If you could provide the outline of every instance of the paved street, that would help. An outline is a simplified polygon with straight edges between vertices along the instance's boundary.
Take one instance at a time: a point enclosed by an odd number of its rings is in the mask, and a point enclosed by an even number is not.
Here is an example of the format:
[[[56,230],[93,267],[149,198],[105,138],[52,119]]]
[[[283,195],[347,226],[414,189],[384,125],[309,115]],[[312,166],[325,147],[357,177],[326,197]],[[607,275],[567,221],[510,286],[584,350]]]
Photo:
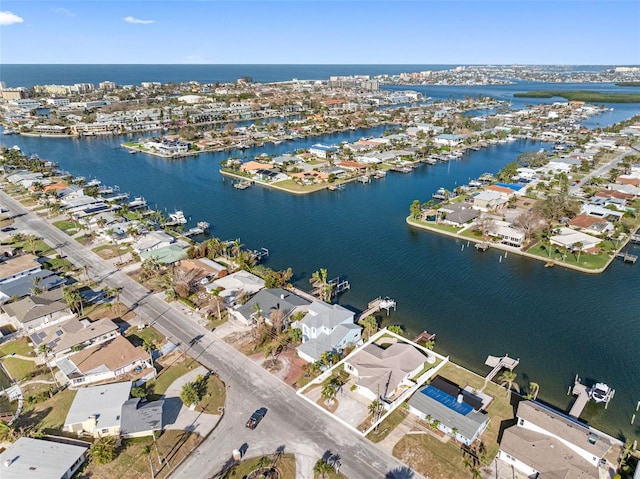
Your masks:
[[[588,184],[591,178],[602,177],[607,177],[609,172],[613,169],[618,167],[623,158],[628,155],[638,153],[633,149],[627,148],[624,152],[617,156],[609,162],[597,168],[584,176],[581,181],[580,184],[570,187],[570,193],[574,195],[581,189],[582,185]]]
[[[246,444],[246,456],[275,452],[276,448],[283,445],[285,451],[299,454],[308,468],[328,450],[340,456],[341,470],[350,479],[384,477],[408,478],[420,476],[409,470],[394,458],[376,448],[370,443],[299,398],[292,389],[185,315],[177,308],[148,293],[145,288],[45,221],[30,213],[19,203],[2,192],[2,204],[10,209],[13,214],[24,214],[15,218],[17,228],[26,233],[33,233],[43,238],[76,265],[89,265],[88,273],[92,279],[98,280],[113,288],[121,288],[120,300],[137,314],[141,320],[153,326],[206,367],[216,372],[227,385],[226,411],[217,428],[198,449],[171,477],[177,479],[209,478],[214,475],[231,456],[231,451]],[[266,407],[268,411],[264,419],[254,431],[243,426],[250,414],[260,407]],[[300,477],[308,476],[308,472],[303,472]]]

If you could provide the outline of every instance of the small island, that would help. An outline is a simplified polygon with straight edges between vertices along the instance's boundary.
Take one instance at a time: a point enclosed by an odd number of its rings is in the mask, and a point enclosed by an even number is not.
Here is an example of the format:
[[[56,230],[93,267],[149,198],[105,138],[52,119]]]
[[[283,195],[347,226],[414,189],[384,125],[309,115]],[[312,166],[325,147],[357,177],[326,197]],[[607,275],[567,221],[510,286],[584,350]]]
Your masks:
[[[536,90],[534,91],[514,93],[514,97],[523,98],[544,98],[561,97],[571,101],[578,101],[604,103],[640,103],[640,94],[632,93],[614,93],[578,90],[569,90],[565,91],[559,90]]]

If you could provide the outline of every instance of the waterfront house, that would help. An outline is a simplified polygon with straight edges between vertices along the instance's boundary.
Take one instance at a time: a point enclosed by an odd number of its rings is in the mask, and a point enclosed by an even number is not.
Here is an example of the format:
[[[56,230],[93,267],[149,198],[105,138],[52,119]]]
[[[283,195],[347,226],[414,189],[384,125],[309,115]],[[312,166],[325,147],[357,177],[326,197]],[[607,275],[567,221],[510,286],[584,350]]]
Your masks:
[[[78,469],[85,463],[88,446],[83,446],[31,438],[23,436],[0,453],[0,478],[5,479],[71,479]]]
[[[160,264],[164,265],[173,264],[186,258],[187,258],[187,251],[185,246],[181,246],[182,242],[178,244],[172,244],[140,253],[140,257],[142,261],[152,258]]]
[[[387,404],[391,403],[406,390],[414,386],[416,377],[424,367],[425,362],[430,359],[413,346],[403,342],[396,342],[384,348],[374,343],[369,344],[362,349],[350,356],[344,365],[345,370],[356,378],[355,391],[372,401],[379,399]]]
[[[362,328],[354,323],[354,312],[336,304],[328,304],[322,301],[314,301],[309,307],[307,313],[301,321],[293,323],[292,327],[302,330],[302,344],[296,348],[299,356],[306,361],[312,363],[320,359],[321,355],[326,352],[341,353],[347,345],[358,345],[362,342],[361,335]]]
[[[103,319],[91,322],[87,319],[79,320],[76,318],[72,318],[60,323],[46,327],[29,335],[36,351],[40,345],[46,344],[50,349],[49,355],[54,358],[61,358],[66,356],[75,350],[79,350],[91,347],[113,339],[120,334],[120,329],[111,319]]]
[[[155,377],[155,372],[150,354],[144,351],[142,347],[136,347],[120,334],[112,339],[99,345],[85,349],[57,360],[56,364],[68,380],[71,387],[85,386],[89,384],[117,379],[122,379],[122,376],[129,374],[140,383]]]
[[[74,316],[67,304],[63,299],[63,293],[61,288],[57,288],[50,291],[46,291],[38,295],[33,295],[12,303],[4,304],[1,308],[4,313],[2,316],[18,330],[35,331],[50,325],[59,323]]]
[[[508,200],[513,197],[518,190],[522,188],[522,186],[516,187],[515,185],[493,184],[495,185],[490,185],[485,188],[485,191],[490,191],[499,193],[501,198],[505,200]]]
[[[105,436],[116,436],[120,435],[122,406],[129,398],[131,387],[131,383],[127,381],[78,389],[65,420],[63,427],[63,431],[80,435],[89,435],[97,438]]]
[[[330,146],[319,144],[315,144],[308,148],[308,152],[319,158],[326,159],[331,159],[336,155],[339,150],[338,146]]]
[[[275,165],[269,163],[265,163],[256,161],[249,161],[240,165],[240,170],[250,174],[255,174],[257,171],[274,169]]]
[[[460,145],[464,139],[462,136],[450,134],[439,134],[434,139],[434,143],[437,145],[452,147]]]
[[[473,208],[469,205],[464,203],[455,203],[451,204],[446,204],[437,210],[438,216],[438,222],[458,227],[462,227],[469,222],[475,219],[479,216],[478,210]]]
[[[499,239],[502,244],[519,248],[522,244],[525,238],[525,234],[508,222],[499,220],[493,220],[490,225],[487,231],[488,235]]]
[[[567,227],[560,227],[553,230],[554,235],[549,238],[551,244],[566,248],[573,251],[578,249],[584,252],[596,247],[602,240],[602,239],[583,233]],[[583,245],[579,248],[575,245],[579,243]]]
[[[437,425],[437,429],[449,435],[455,435],[456,440],[468,446],[476,440],[488,426],[489,418],[485,411],[492,401],[491,397],[478,392],[467,386],[464,388],[440,376],[436,376],[431,381],[429,385],[416,392],[408,401],[409,412],[422,419]]]
[[[271,289],[262,289],[245,304],[236,306],[229,311],[232,317],[248,325],[253,324],[257,324],[261,320],[268,322],[271,314],[275,311],[281,311],[285,325],[289,322],[289,316],[298,312],[306,312],[311,303],[307,300],[289,291],[279,288],[273,288]]]
[[[480,192],[479,192],[473,196],[473,207],[479,210],[484,212],[492,210],[507,202],[502,198],[502,194],[496,191],[489,191],[485,190]]]
[[[600,478],[600,467],[614,470],[615,466],[607,463],[605,456],[612,446],[610,439],[598,431],[575,420],[532,401],[523,401],[518,404],[516,425],[506,428],[502,437],[498,457],[525,475],[531,477],[559,477]]]
[[[243,294],[253,295],[264,288],[265,283],[263,279],[253,274],[243,270],[222,277],[205,286],[206,289],[211,292],[218,289],[220,297],[224,298],[227,304],[234,304],[236,298],[239,294]]]
[[[141,254],[150,251],[166,247],[176,242],[176,239],[172,236],[162,231],[151,231],[140,237],[132,244],[132,248],[137,254]]]

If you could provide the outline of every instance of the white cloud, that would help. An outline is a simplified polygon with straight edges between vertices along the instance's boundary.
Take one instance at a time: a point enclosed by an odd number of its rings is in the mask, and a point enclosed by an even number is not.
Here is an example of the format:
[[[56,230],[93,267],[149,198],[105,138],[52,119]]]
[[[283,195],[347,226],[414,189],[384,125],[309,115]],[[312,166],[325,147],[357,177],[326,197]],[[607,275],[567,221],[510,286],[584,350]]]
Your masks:
[[[149,24],[154,23],[154,20],[146,20],[138,19],[134,17],[130,16],[124,17],[124,21],[134,24]]]
[[[76,16],[75,15],[75,13],[65,8],[55,8],[54,11],[56,13],[72,17]]]
[[[0,11],[0,26],[5,26],[24,22],[24,19],[16,15],[9,11]]]

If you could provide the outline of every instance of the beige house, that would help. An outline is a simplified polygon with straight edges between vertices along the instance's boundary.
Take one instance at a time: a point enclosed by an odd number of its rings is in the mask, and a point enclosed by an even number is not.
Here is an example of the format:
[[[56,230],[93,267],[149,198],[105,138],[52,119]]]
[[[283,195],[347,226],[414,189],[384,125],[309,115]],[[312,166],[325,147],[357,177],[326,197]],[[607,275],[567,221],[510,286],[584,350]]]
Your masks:
[[[63,299],[63,293],[62,288],[57,288],[34,296],[30,296],[13,303],[3,304],[2,309],[6,316],[6,320],[19,330],[36,331],[50,325],[59,323],[74,316],[67,304]]]
[[[392,344],[385,349],[373,343],[366,346],[361,350],[350,357],[344,365],[346,371],[357,378],[356,391],[371,400],[381,399],[385,402],[391,402],[404,391],[415,385],[413,379],[423,368],[428,357],[410,344],[402,342],[397,342]]]
[[[92,348],[86,349],[57,361],[58,366],[68,379],[71,387],[76,387],[98,382],[116,379],[128,373],[135,372],[137,377],[148,379],[155,377],[155,371],[150,355],[140,347],[135,347],[123,336],[118,335],[109,341]]]

